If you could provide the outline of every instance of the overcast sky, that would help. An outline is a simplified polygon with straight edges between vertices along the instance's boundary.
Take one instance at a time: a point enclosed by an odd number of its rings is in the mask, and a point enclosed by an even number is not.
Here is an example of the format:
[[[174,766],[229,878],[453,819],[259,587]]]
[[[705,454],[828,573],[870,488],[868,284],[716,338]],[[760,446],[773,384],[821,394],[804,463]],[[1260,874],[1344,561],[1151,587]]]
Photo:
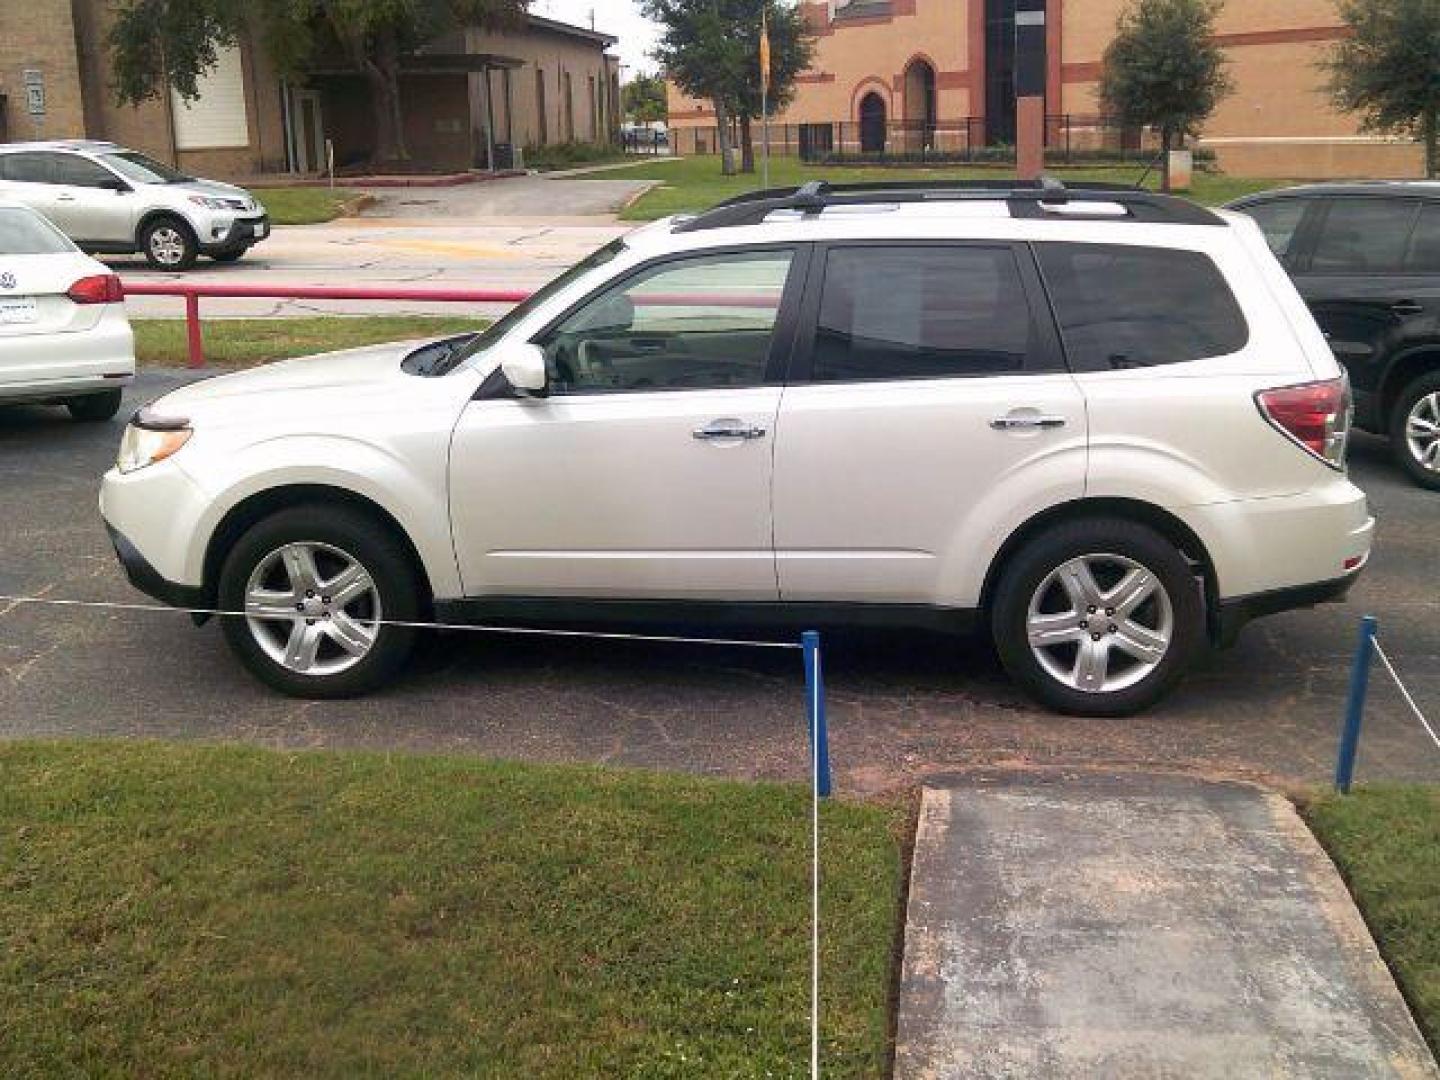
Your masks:
[[[638,69],[654,72],[656,66],[648,55],[656,40],[655,27],[640,14],[638,0],[532,0],[530,10],[534,14],[588,27],[593,10],[596,29],[616,36],[621,40],[616,49],[626,67],[624,75],[627,82]]]

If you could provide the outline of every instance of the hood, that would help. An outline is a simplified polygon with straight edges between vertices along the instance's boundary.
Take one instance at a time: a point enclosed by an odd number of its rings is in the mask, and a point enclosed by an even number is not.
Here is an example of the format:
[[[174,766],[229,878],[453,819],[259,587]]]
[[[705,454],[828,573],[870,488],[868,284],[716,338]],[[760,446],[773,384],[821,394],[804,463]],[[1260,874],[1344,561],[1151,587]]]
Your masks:
[[[253,209],[257,200],[243,188],[221,182],[198,178],[166,186],[168,190],[214,198],[238,199],[245,204],[244,209]]]
[[[405,374],[401,369],[403,358],[423,344],[423,340],[372,346],[283,361],[204,380],[169,393],[154,403],[154,410],[163,415],[220,421],[247,421],[255,413],[321,415],[393,408],[411,393],[419,393],[428,380]]]

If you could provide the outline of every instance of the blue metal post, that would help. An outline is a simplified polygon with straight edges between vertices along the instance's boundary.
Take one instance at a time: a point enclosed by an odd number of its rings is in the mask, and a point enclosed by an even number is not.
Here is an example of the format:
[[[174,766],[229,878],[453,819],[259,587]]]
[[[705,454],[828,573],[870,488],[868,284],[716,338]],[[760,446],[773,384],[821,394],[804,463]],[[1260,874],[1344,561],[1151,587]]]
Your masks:
[[[1349,794],[1352,784],[1367,694],[1378,623],[1374,616],[1365,616],[1362,620],[1357,648],[1352,671],[1344,725],[1340,742],[1335,778],[1336,788],[1343,794]]]
[[[814,782],[819,796],[828,798],[831,794],[831,780],[825,698],[819,633],[810,630],[802,635],[807,689],[807,713]]]

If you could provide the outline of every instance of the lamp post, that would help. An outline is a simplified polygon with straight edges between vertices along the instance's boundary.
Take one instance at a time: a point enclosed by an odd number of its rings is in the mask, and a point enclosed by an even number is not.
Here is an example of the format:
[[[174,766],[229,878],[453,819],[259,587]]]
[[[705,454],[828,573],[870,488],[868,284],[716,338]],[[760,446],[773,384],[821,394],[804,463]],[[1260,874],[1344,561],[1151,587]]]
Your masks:
[[[1017,0],[1015,20],[1016,33],[1015,78],[1017,102],[1017,172],[1020,180],[1036,180],[1044,170],[1047,55],[1046,0]]]

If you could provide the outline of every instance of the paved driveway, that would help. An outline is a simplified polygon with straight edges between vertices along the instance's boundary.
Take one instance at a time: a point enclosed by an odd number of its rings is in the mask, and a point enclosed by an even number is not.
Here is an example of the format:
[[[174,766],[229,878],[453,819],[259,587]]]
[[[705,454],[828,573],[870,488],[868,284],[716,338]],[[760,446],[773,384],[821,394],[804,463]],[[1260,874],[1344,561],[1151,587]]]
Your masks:
[[[0,736],[117,735],[243,740],[281,746],[347,746],[455,750],[524,759],[620,762],[744,777],[804,777],[801,675],[798,656],[725,648],[450,635],[432,637],[407,679],[386,692],[357,702],[314,704],[278,698],[251,681],[228,656],[215,626],[195,630],[184,616],[6,607],[0,602]],[[1119,721],[1065,719],[1037,712],[1010,686],[987,652],[920,634],[846,635],[830,639],[828,653],[835,763],[842,790],[878,790],[932,774],[991,764],[1140,766],[1323,781],[1330,769],[1356,620],[1364,610],[1380,615],[1385,640],[1422,701],[1440,711],[1440,548],[1435,539],[1440,497],[1408,486],[1369,438],[1361,438],[1354,454],[1355,476],[1370,493],[1383,522],[1375,564],[1350,605],[1287,615],[1252,626],[1235,650],[1211,657],[1173,700],[1154,715]],[[58,410],[0,410],[0,593],[137,601],[116,566],[95,508],[96,481],[112,458],[120,426],[74,426]],[[1440,779],[1440,756],[1406,716],[1396,695],[1379,678],[1360,765],[1361,778]],[[131,393],[127,408],[159,394],[181,376],[148,372]]]

